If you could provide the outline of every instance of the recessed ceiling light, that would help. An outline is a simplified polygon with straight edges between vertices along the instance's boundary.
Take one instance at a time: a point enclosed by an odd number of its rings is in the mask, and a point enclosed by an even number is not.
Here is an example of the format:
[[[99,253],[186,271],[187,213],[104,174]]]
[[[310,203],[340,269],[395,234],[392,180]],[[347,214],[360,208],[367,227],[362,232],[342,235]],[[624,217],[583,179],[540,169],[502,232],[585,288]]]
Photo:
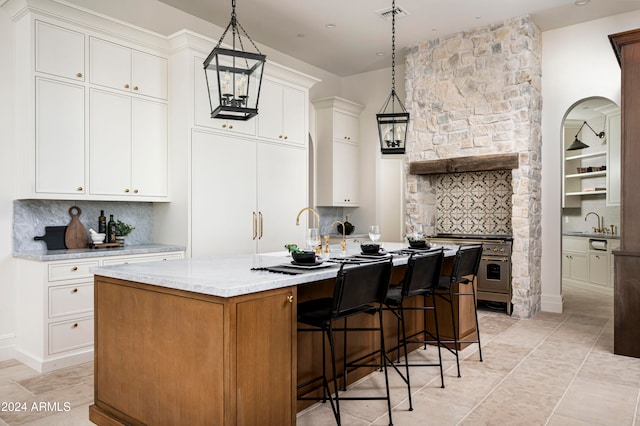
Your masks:
[[[591,0],[576,0],[574,3],[575,5],[580,6],[586,5]]]
[[[385,56],[385,53],[383,52],[376,52],[376,56],[383,57],[381,56]]]
[[[297,38],[304,38],[305,36],[304,34],[300,33],[298,35],[297,33]]]
[[[481,16],[476,16],[475,19],[478,20],[482,18]]]
[[[326,24],[325,27],[329,29],[333,29],[337,27],[336,26],[335,24],[328,23],[330,24]]]

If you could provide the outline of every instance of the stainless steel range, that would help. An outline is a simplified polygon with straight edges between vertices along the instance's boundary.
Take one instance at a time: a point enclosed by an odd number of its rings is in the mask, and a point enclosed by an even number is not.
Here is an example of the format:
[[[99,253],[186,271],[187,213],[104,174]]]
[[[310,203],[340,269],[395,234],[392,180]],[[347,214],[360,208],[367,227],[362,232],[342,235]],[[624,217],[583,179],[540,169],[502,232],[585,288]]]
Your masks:
[[[511,267],[512,237],[507,236],[444,234],[438,234],[435,238],[429,239],[434,242],[444,244],[458,244],[483,243],[483,252],[479,266],[477,278],[477,298],[480,300],[506,303],[506,310],[508,315],[511,315],[512,309]]]

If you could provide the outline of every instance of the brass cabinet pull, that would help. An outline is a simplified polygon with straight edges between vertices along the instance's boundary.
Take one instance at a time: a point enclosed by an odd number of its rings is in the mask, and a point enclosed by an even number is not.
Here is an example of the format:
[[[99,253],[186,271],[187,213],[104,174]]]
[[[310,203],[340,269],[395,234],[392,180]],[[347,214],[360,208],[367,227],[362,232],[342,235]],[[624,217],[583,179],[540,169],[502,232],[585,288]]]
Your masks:
[[[129,89],[130,87],[130,85],[129,84],[125,84],[124,87],[124,88]]]
[[[76,74],[76,77],[81,78],[83,77],[83,74],[79,72]]]
[[[72,269],[72,271],[77,271],[78,269],[77,265],[76,267],[75,265]]]
[[[279,138],[282,139],[283,137],[283,135],[279,135]]]
[[[77,288],[73,288],[71,291],[71,293],[77,293],[78,291],[78,289]]]
[[[233,125],[231,123],[229,126],[229,129],[233,129]]]
[[[288,136],[285,135],[284,138],[286,141],[288,138]]]
[[[128,189],[127,187],[124,191],[125,193],[129,193],[130,191],[129,187]]]
[[[255,240],[257,237],[257,216],[255,212],[252,212],[253,216],[253,235],[252,239]]]
[[[133,89],[134,91],[138,91],[139,90],[138,86],[134,86]]]
[[[77,328],[78,327],[78,323],[74,323],[71,327],[72,328]]]
[[[259,238],[260,240],[263,236],[263,217],[262,212],[259,212]]]
[[[293,295],[289,295],[287,296],[287,300],[289,303],[293,303],[294,299]]]
[[[82,186],[78,186],[80,187],[77,187],[77,191],[83,191],[83,187]]]
[[[134,189],[133,193],[134,192],[136,194],[140,191],[138,189]]]

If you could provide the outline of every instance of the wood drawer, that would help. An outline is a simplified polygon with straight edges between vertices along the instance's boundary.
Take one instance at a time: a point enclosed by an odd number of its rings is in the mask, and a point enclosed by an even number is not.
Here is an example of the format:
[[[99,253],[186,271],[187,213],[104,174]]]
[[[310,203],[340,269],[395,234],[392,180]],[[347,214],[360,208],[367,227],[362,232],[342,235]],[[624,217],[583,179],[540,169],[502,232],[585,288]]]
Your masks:
[[[93,317],[88,317],[73,321],[56,322],[49,324],[49,355],[67,351],[93,345]]]
[[[53,323],[49,324],[49,354],[53,354],[93,345],[94,341],[94,320],[92,316],[77,320]]]
[[[118,265],[125,264],[146,262],[159,261],[163,261],[175,259],[182,259],[183,257],[182,253],[173,253],[169,252],[150,256],[135,256],[123,258],[111,259],[106,259],[103,261],[103,265]]]
[[[92,313],[94,301],[93,282],[88,282],[75,285],[53,286],[49,287],[49,305],[48,314],[49,318],[54,318],[67,315],[86,313]]]
[[[89,272],[90,269],[99,265],[98,260],[92,260],[88,261],[80,261],[65,263],[54,263],[49,265],[48,276],[48,280],[52,282],[64,280],[86,278],[92,278],[93,274]]]

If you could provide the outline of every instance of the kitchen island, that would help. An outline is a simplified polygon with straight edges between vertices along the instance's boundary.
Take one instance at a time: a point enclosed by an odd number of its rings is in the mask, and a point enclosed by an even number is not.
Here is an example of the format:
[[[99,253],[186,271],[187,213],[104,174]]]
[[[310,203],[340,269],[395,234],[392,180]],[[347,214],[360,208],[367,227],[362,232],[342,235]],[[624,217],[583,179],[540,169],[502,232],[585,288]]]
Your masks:
[[[290,263],[292,259],[283,252],[274,254],[224,256],[149,264],[124,265],[94,269],[95,279],[95,403],[90,409],[90,420],[99,425],[130,424],[205,424],[228,425],[257,424],[295,424],[296,413],[301,407],[296,400],[296,384],[305,376],[316,373],[320,358],[313,340],[321,337],[297,334],[296,302],[331,293],[339,264],[291,275],[255,269]],[[372,343],[367,340],[350,339],[348,353],[369,351]],[[401,276],[408,256],[393,256],[395,281]],[[385,248],[389,251],[407,247],[402,244],[386,244]],[[348,255],[359,251],[355,245],[350,247]],[[362,376],[352,375],[354,381]]]

